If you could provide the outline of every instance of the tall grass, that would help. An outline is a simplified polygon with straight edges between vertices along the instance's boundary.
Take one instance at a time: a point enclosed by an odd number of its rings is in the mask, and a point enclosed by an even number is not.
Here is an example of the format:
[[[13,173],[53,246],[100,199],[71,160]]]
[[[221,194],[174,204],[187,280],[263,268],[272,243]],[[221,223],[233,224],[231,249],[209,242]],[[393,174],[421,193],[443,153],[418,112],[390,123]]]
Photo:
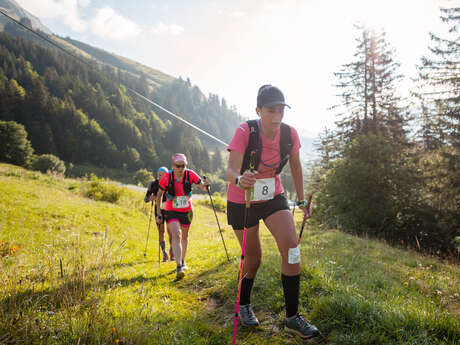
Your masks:
[[[88,180],[68,180],[26,171],[12,166],[0,164],[0,251],[0,344],[230,344],[232,334],[232,326],[240,251],[231,229],[226,225],[225,214],[218,214],[231,260],[228,264],[212,208],[196,205],[186,262],[191,267],[183,281],[175,282],[175,262],[158,263],[157,231],[151,227],[147,257],[143,256],[148,224],[150,205],[144,203],[142,193],[126,191],[114,202],[96,201],[87,197]],[[415,253],[390,247],[383,243],[355,237],[336,231],[322,231],[319,227],[309,225],[303,235],[302,244],[301,312],[321,329],[330,344],[458,344],[460,337],[460,270],[457,266]],[[254,285],[252,301],[262,326],[256,331],[239,326],[237,344],[299,344],[304,343],[284,332],[282,323],[284,307],[280,278],[280,258],[271,235],[262,226],[261,234],[263,261]]]

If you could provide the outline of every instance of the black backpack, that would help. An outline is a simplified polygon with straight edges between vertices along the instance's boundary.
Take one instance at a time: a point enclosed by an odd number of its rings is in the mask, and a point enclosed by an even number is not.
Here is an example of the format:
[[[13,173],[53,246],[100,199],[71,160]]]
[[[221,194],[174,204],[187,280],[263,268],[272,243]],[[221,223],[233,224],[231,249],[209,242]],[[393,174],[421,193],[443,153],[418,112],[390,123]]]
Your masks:
[[[185,169],[182,184],[183,182],[183,187],[185,195],[190,196],[191,194],[192,186],[190,181],[189,170]],[[168,194],[171,198],[175,196],[174,183],[174,171],[170,169],[169,176],[168,186],[166,190]]]
[[[147,202],[149,197],[153,194],[156,195],[158,191],[159,187],[159,180],[157,179],[154,180],[149,183],[149,184],[145,198],[146,203]],[[166,192],[163,196],[163,201],[166,201]]]
[[[249,165],[250,155],[253,150],[255,153],[254,168],[256,171],[260,163],[262,150],[262,144],[260,135],[259,131],[258,120],[248,120],[247,123],[250,129],[249,140],[248,145],[245,151],[242,166],[240,172],[242,174],[249,169]],[[281,123],[280,136],[280,157],[281,159],[275,173],[278,174],[282,171],[290,156],[289,154],[293,146],[292,142],[291,131],[290,126],[284,123]]]

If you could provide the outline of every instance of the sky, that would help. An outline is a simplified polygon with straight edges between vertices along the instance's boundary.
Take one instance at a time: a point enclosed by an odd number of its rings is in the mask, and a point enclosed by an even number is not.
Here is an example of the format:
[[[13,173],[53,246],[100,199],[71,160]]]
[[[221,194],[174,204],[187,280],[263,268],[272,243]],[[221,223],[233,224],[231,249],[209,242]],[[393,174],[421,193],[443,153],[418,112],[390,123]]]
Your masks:
[[[341,101],[334,95],[338,92],[334,85],[337,81],[333,73],[339,71],[342,65],[352,61],[356,46],[354,24],[361,22],[386,31],[388,41],[395,48],[397,61],[401,63],[401,73],[405,75],[404,90],[410,89],[410,78],[416,75],[415,65],[420,63],[420,57],[427,53],[429,44],[429,32],[443,32],[439,6],[460,6],[460,0],[220,0],[15,0],[18,4],[36,16],[53,32],[61,36],[67,36],[134,60],[176,77],[188,78],[206,94],[217,94],[231,105],[245,118],[255,118],[257,88],[265,84],[276,85],[282,90],[291,109],[286,109],[284,121],[296,127],[303,136],[315,137],[325,129],[334,127],[335,113],[328,108]]]

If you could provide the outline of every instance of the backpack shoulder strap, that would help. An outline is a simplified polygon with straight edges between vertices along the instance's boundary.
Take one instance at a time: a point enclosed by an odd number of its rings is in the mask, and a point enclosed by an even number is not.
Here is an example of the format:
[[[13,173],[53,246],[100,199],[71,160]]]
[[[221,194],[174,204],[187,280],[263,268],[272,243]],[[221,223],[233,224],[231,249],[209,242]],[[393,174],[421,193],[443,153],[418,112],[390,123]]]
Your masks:
[[[174,196],[175,195],[174,182],[174,172],[175,171],[171,170],[167,173],[169,174],[168,179],[168,183],[167,192],[170,196]]]
[[[192,195],[192,184],[190,175],[190,171],[188,170],[187,169],[187,174],[186,178],[187,182],[187,189],[186,193],[190,198]]]
[[[249,168],[249,164],[250,154],[252,151],[256,151],[255,164],[255,169],[257,169],[261,154],[261,149],[260,136],[258,124],[258,120],[248,120],[247,123],[249,127],[249,137],[248,146],[247,146],[244,154],[242,166],[240,172],[241,175]]]
[[[280,158],[281,160],[279,165],[276,171],[276,174],[279,174],[282,170],[287,162],[290,156],[290,153],[293,145],[292,141],[291,130],[290,126],[284,123],[281,123],[280,134]]]

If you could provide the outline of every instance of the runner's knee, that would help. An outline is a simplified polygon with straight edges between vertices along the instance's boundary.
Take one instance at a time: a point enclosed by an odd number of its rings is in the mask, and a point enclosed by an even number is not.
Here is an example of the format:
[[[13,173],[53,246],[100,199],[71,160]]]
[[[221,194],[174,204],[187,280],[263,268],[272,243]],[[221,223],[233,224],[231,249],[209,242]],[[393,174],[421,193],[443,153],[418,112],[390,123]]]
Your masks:
[[[300,251],[300,247],[301,246],[297,245],[294,247],[290,247],[287,252],[287,257],[283,259],[287,259],[288,264],[291,265],[296,265],[300,264],[300,257],[301,259]]]
[[[175,226],[171,226],[170,229],[171,234],[174,239],[180,239],[181,237],[181,232],[180,228]]]

